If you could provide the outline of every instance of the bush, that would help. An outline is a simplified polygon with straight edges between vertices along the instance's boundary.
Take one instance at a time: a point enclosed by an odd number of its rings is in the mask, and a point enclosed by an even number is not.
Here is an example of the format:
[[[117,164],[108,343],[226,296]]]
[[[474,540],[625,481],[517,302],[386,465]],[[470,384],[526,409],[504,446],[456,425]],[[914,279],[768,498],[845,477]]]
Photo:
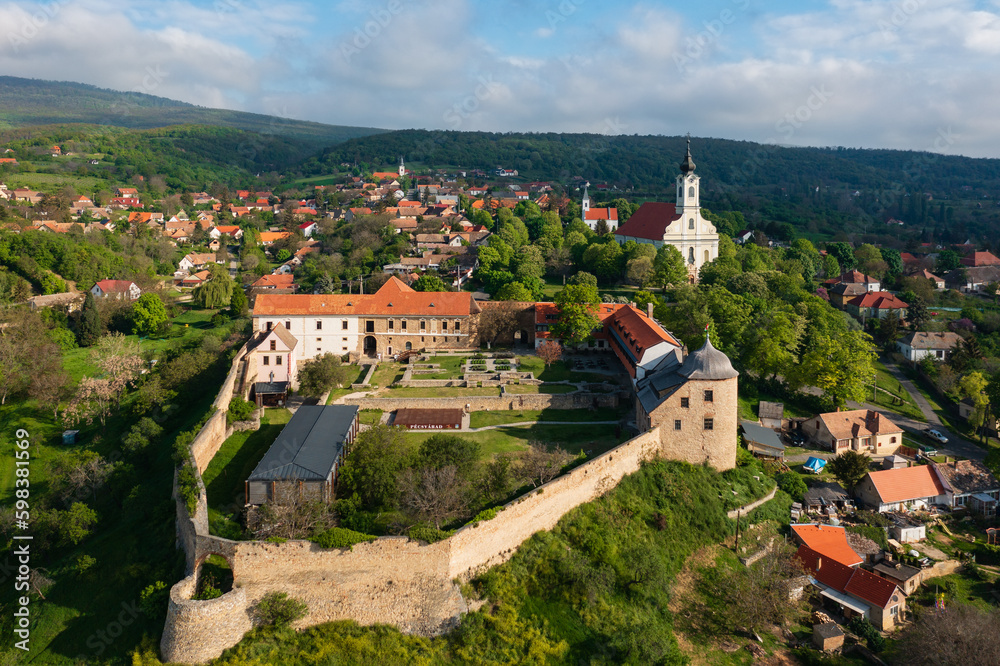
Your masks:
[[[278,627],[284,627],[305,616],[308,610],[307,605],[303,602],[290,597],[285,592],[272,592],[261,598],[254,608],[254,613],[259,621],[264,625],[272,625]]]
[[[257,408],[255,404],[249,401],[244,399],[240,396],[234,396],[230,402],[227,414],[227,422],[230,423],[248,420],[253,413]]]
[[[454,534],[454,530],[439,530],[432,527],[412,527],[408,532],[408,538],[419,541],[424,541],[430,544],[438,542],[450,537]]]
[[[309,539],[324,548],[346,548],[350,549],[354,544],[373,541],[378,538],[375,536],[339,527],[335,527],[318,533]]]
[[[796,501],[802,501],[803,496],[808,489],[805,483],[799,474],[794,472],[784,472],[777,475],[775,478],[780,489],[788,494]]]
[[[877,653],[882,651],[885,647],[885,640],[876,627],[862,616],[856,616],[847,625],[849,630],[860,637],[865,639],[870,650]]]
[[[140,594],[139,608],[143,615],[149,618],[155,618],[159,617],[163,610],[166,602],[169,596],[169,586],[164,582],[158,580],[145,588]]]

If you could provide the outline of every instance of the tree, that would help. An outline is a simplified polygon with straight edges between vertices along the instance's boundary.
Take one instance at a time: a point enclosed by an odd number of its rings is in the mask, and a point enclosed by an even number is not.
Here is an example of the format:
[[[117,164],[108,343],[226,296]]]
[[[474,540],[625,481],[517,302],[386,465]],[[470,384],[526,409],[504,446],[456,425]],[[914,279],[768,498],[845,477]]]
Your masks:
[[[491,346],[499,339],[512,338],[519,325],[519,316],[523,308],[512,301],[501,301],[485,304],[479,317],[478,330],[479,343]]]
[[[436,469],[453,466],[463,478],[468,478],[474,469],[481,455],[481,447],[477,442],[454,435],[444,434],[438,434],[430,437],[421,444],[419,450],[419,457],[425,467]]]
[[[687,270],[682,253],[673,245],[667,244],[660,247],[657,251],[653,264],[655,280],[663,289],[688,283]]]
[[[439,468],[425,467],[419,470],[407,468],[399,476],[398,484],[401,506],[423,518],[433,521],[436,529],[440,529],[443,522],[456,516],[468,504],[467,495],[468,484],[460,475],[456,467],[451,465]]]
[[[351,370],[341,363],[340,357],[328,352],[316,358],[304,361],[301,365],[298,372],[298,389],[301,394],[309,396],[320,396],[328,391],[341,385],[347,380]]]
[[[442,279],[436,275],[428,274],[424,274],[413,283],[412,287],[415,291],[428,292],[445,292],[450,290]]]
[[[393,507],[397,498],[397,476],[406,464],[407,447],[404,428],[378,425],[358,434],[351,455],[347,457],[341,471],[341,488],[344,493],[342,497],[356,498],[363,509],[376,510]]]
[[[588,285],[581,285],[570,284],[555,295],[555,302],[560,312],[559,319],[551,327],[552,334],[564,343],[575,346],[581,344],[590,338],[594,330],[600,327],[600,320],[596,313],[601,301],[596,288]]]
[[[534,294],[521,282],[515,281],[503,285],[494,295],[494,299],[498,301],[511,301],[534,302]]]
[[[742,627],[754,632],[759,632],[769,625],[784,625],[801,610],[804,600],[794,600],[790,594],[793,582],[804,574],[803,566],[795,556],[795,549],[783,544],[773,546],[764,557],[747,567],[740,566],[724,570],[723,579],[717,587],[725,599],[722,612],[731,626]]]
[[[985,433],[982,429],[990,406],[990,399],[986,392],[988,381],[982,372],[974,371],[960,377],[957,383],[960,398],[968,399],[973,404],[973,410],[968,418],[968,422],[979,431],[985,442]]]
[[[117,407],[123,394],[127,388],[131,387],[138,378],[145,364],[140,354],[140,348],[138,342],[119,333],[113,333],[101,338],[92,352],[91,356],[94,362],[104,373],[102,380],[107,382],[114,398],[114,402]]]
[[[545,363],[546,367],[550,366],[553,362],[557,361],[562,357],[563,349],[561,345],[557,341],[551,340],[546,340],[537,348],[537,354]]]
[[[908,304],[907,313],[907,318],[915,330],[919,330],[929,318],[929,314],[924,301],[918,295],[909,301],[904,301]]]
[[[550,450],[541,442],[531,442],[528,451],[521,456],[521,471],[534,488],[543,485],[557,476],[570,459],[569,454],[557,447]]]
[[[957,269],[961,267],[961,256],[956,250],[946,249],[938,253],[935,273],[942,275],[947,272]]]
[[[167,312],[162,300],[154,293],[143,293],[132,306],[132,332],[137,335],[146,336],[160,331],[168,320]]]
[[[870,335],[853,329],[835,337],[828,335],[816,335],[796,366],[789,371],[787,378],[794,387],[814,386],[822,390],[838,410],[849,400],[860,402],[864,401],[875,373],[874,361],[876,357],[875,346]]]
[[[95,343],[103,332],[99,314],[93,294],[88,291],[85,298],[80,317],[77,329],[77,335],[80,346],[84,347],[88,347]]]
[[[780,489],[792,497],[793,501],[802,501],[804,494],[809,490],[799,473],[793,472],[784,472],[776,475],[775,478]]]
[[[829,461],[827,468],[830,472],[841,484],[850,493],[869,471],[870,460],[868,456],[858,452],[849,450],[841,453]]]
[[[230,315],[235,318],[243,317],[247,315],[248,311],[248,300],[246,294],[237,282],[234,287],[230,301]]]
[[[826,248],[830,256],[833,256],[836,260],[842,271],[848,271],[852,269],[858,264],[853,249],[850,244],[842,242],[829,243]]]
[[[626,280],[631,284],[643,287],[652,279],[655,273],[653,266],[653,262],[647,257],[639,257],[634,259],[629,260],[626,265]]]
[[[995,664],[1000,650],[1000,632],[996,631],[1000,623],[1000,609],[993,607],[985,610],[973,605],[950,600],[944,611],[922,613],[918,620],[905,629],[899,638],[896,648],[899,663],[904,663],[910,666],[973,666]]]

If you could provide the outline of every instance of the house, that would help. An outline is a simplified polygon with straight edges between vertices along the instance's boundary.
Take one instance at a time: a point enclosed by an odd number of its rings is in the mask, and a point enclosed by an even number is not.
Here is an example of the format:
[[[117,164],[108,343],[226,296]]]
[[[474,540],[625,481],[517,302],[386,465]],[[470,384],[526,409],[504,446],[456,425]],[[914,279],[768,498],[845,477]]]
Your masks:
[[[98,282],[92,287],[91,292],[95,298],[112,298],[132,301],[138,299],[142,292],[134,282],[125,280],[114,280],[106,279]]]
[[[847,450],[851,450],[870,455],[882,456],[896,453],[902,442],[902,429],[880,414],[872,410],[862,409],[821,414],[801,423],[801,429],[806,436],[837,454]]]
[[[740,425],[747,448],[751,453],[783,460],[786,446],[781,442],[777,433],[773,430],[751,421],[743,420]]]
[[[964,460],[947,463],[939,463],[933,465],[945,491],[947,505],[952,508],[966,507],[975,512],[990,516],[996,515],[998,499],[1000,501],[1000,483],[982,462],[971,460]]]
[[[906,595],[896,584],[859,567],[852,568],[823,555],[804,545],[799,547],[796,557],[812,575],[813,584],[820,590],[820,595],[826,602],[834,604],[848,618],[863,616],[877,628],[883,631],[891,630],[897,623],[905,618]]]
[[[189,253],[183,257],[179,263],[179,270],[191,272],[194,269],[206,267],[211,264],[218,264],[222,263],[217,260],[215,253]]]
[[[912,332],[897,342],[897,347],[907,360],[914,363],[928,356],[941,361],[947,361],[952,351],[964,340],[958,334],[951,332]]]
[[[217,239],[224,235],[228,235],[234,240],[241,240],[244,231],[238,226],[232,225],[220,225],[209,230],[209,236],[214,239]]]
[[[688,267],[689,279],[695,281],[701,267],[718,257],[718,235],[713,224],[702,215],[699,199],[700,177],[694,174],[695,166],[691,156],[689,140],[686,157],[679,167],[681,172],[676,179],[676,202],[672,204],[659,202],[647,202],[614,232],[616,240],[622,244],[630,240],[640,243],[653,244],[657,249],[666,244],[674,245],[680,251]]]
[[[884,319],[889,316],[889,312],[893,312],[901,319],[906,319],[908,304],[889,292],[874,291],[861,296],[857,296],[847,301],[845,309],[859,318],[873,318]]]
[[[912,467],[869,472],[859,483],[855,489],[855,496],[868,507],[878,512],[901,511],[923,508],[933,505],[947,503],[946,490],[934,468],[928,465],[920,465]]]
[[[269,274],[261,277],[252,283],[251,287],[257,289],[266,290],[291,289],[295,289],[294,276],[289,274]]]
[[[1000,266],[1000,259],[988,251],[980,252],[976,251],[964,257],[960,260],[962,265],[970,267],[995,266]]]
[[[40,308],[49,307],[64,309],[68,314],[81,309],[85,296],[78,292],[62,292],[62,293],[34,296],[28,299],[29,306],[32,310],[36,310]]]
[[[794,542],[798,545],[804,545],[824,557],[848,567],[858,567],[865,559],[852,549],[847,540],[847,533],[844,527],[815,523],[811,524],[791,524],[791,529]]]
[[[280,322],[268,331],[257,331],[248,346],[248,350],[252,355],[249,367],[256,368],[256,376],[259,381],[272,385],[283,384],[282,388],[287,389],[297,384],[297,367],[295,350],[299,342]],[[263,395],[255,389],[252,397],[256,397],[259,406],[264,404]]]
[[[987,266],[967,267],[957,269],[948,273],[945,278],[946,284],[963,292],[969,293],[986,291],[985,287],[992,283],[1000,283],[1000,266],[986,265]]]
[[[260,241],[263,246],[267,246],[272,244],[277,241],[292,237],[290,232],[260,232]]]
[[[211,273],[205,269],[194,273],[185,275],[181,272],[175,274],[175,285],[184,288],[193,288],[199,286],[209,279]]]
[[[804,492],[802,504],[806,511],[817,511],[823,513],[828,513],[829,509],[840,510],[848,510],[853,508],[853,504],[847,492],[838,482],[819,482],[810,484],[805,494]]]
[[[919,568],[888,560],[885,560],[872,567],[872,572],[881,577],[897,585],[906,595],[910,595],[917,590],[923,579],[923,571]]]
[[[825,284],[835,285],[836,284],[856,284],[864,286],[864,292],[876,292],[880,290],[880,281],[856,270],[844,271],[840,276],[825,281]]]
[[[918,542],[926,539],[926,526],[921,522],[908,520],[904,514],[895,512],[888,514],[893,522],[889,529],[890,536],[901,544]]]
[[[934,283],[935,289],[940,290],[945,289],[946,284],[944,279],[935,275],[926,269],[922,269],[912,274],[913,277],[923,278],[931,281]]]
[[[778,430],[783,426],[783,403],[776,403],[764,401],[759,401],[758,412],[760,424],[766,428]]]
[[[596,231],[599,221],[604,220],[607,226],[607,231],[614,232],[618,227],[618,213],[617,208],[591,208],[591,202],[588,191],[589,182],[585,187],[582,202],[582,212],[583,220],[591,230]]]
[[[295,349],[298,362],[328,352],[339,355],[349,354],[354,358],[387,355],[413,349],[468,349],[476,340],[475,326],[480,309],[469,292],[417,292],[393,276],[374,294],[261,294],[257,296],[252,315],[254,331],[268,330],[280,322],[302,343]]]
[[[818,649],[825,652],[831,652],[836,650],[842,648],[845,638],[845,634],[838,624],[831,622],[813,625],[813,645]]]
[[[267,502],[290,503],[306,500],[332,501],[335,496],[339,467],[359,431],[359,407],[343,405],[301,406],[286,425],[246,481],[245,500],[248,505],[259,505]]]
[[[136,188],[126,187],[119,187],[114,189],[114,195],[117,197],[138,197],[138,191]]]
[[[314,221],[308,221],[302,223],[298,225],[299,230],[303,233],[304,236],[308,238],[312,236],[318,228],[318,223]],[[309,209],[311,214],[315,214],[314,210]]]

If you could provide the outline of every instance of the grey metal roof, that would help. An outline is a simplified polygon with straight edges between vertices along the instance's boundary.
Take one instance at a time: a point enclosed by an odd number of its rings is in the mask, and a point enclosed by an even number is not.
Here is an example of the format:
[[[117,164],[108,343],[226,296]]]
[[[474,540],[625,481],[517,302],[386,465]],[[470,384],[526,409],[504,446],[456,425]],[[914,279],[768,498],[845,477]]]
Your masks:
[[[248,480],[253,481],[295,480],[318,481],[326,480],[340,456],[359,409],[359,406],[337,405],[323,406],[304,406],[299,408],[251,474]]]
[[[256,395],[282,394],[287,392],[289,382],[256,382],[254,385],[254,390]]]
[[[786,447],[780,440],[777,434],[772,429],[764,427],[751,421],[741,421],[741,427],[747,440],[774,449],[784,451]]]
[[[820,482],[810,486],[808,490],[804,494],[803,501],[808,504],[831,504],[849,499],[846,490],[836,482]]]
[[[679,373],[689,379],[718,380],[735,378],[740,375],[733,367],[728,357],[722,352],[714,348],[708,336],[706,336],[706,341],[702,348],[688,355]]]

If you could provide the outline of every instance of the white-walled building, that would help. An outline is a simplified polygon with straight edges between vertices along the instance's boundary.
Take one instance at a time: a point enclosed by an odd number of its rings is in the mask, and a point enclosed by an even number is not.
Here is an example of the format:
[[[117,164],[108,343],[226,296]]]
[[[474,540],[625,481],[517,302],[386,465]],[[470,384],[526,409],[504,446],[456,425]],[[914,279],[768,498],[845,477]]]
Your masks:
[[[943,362],[948,360],[952,351],[961,343],[962,339],[958,334],[951,332],[912,332],[897,342],[897,346],[906,359],[912,362],[917,362],[926,356],[930,356],[935,359]]]
[[[700,177],[694,174],[695,166],[691,156],[689,139],[687,154],[680,166],[681,173],[676,177],[676,202],[672,204],[657,202],[645,202],[615,233],[616,240],[623,244],[630,240],[654,245],[657,249],[667,244],[676,246],[686,261],[690,278],[695,281],[701,267],[718,257],[718,234],[713,224],[702,216],[700,204]]]
[[[589,183],[585,187],[582,202],[582,207],[581,212],[583,221],[591,230],[596,231],[599,221],[604,220],[610,232],[614,232],[619,227],[618,209],[613,207],[601,208],[591,208],[591,202],[588,191]]]

